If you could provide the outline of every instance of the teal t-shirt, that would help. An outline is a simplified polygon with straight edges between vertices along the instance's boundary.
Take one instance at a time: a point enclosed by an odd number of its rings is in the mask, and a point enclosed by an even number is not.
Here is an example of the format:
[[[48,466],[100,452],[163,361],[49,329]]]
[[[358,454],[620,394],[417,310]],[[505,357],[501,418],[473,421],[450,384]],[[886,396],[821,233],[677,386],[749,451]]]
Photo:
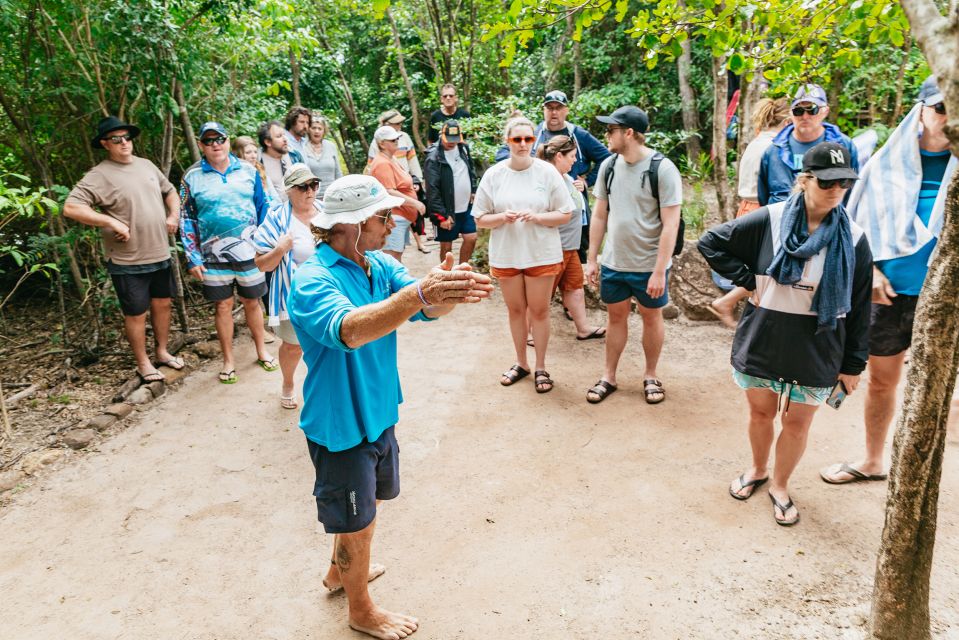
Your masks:
[[[806,143],[796,140],[794,136],[790,135],[788,141],[792,159],[792,168],[796,171],[801,171],[804,155],[813,147],[821,143],[826,139],[824,134],[813,141]]]
[[[886,277],[897,294],[919,296],[927,272],[930,257],[936,245],[935,237],[913,254],[884,261],[877,261],[876,265]],[[920,150],[923,175],[917,206],[916,214],[924,224],[928,224],[950,157],[950,151],[934,152]]]

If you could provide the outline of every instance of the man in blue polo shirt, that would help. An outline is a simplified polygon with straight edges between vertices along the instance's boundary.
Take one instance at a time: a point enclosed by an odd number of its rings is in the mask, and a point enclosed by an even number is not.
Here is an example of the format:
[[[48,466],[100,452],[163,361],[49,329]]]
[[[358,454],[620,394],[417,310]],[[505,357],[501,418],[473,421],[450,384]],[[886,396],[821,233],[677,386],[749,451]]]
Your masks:
[[[390,208],[404,204],[372,176],[348,175],[333,182],[325,192],[324,211],[311,221],[320,230],[318,251],[295,271],[287,311],[300,343],[307,369],[300,422],[316,472],[314,489],[319,519],[327,533],[335,534],[333,560],[323,583],[331,591],[343,588],[349,601],[349,627],[378,638],[405,637],[417,630],[416,618],[383,610],[371,600],[366,582],[384,573],[382,567],[370,567],[370,548],[375,526],[377,501],[393,499],[399,494],[398,448],[394,432],[402,396],[397,368],[396,329],[408,320],[430,320],[450,312],[455,304],[478,302],[492,292],[491,278],[472,272],[468,263],[454,267],[451,253],[423,279],[414,279],[402,264],[381,251],[394,225]]]
[[[223,365],[218,377],[221,383],[232,384],[237,381],[232,344],[234,325],[232,317],[234,286],[244,308],[247,323],[255,343],[259,365],[267,371],[275,371],[278,367],[276,360],[266,349],[264,341],[265,332],[259,299],[267,293],[266,280],[254,262],[256,253],[252,238],[258,223],[264,218],[268,205],[262,182],[255,168],[232,155],[226,130],[220,123],[207,122],[200,129],[199,138],[203,159],[189,168],[181,180],[181,233],[189,271],[195,278],[202,280],[204,297],[216,304],[215,323],[223,357]]]
[[[886,437],[896,410],[898,385],[911,341],[916,306],[943,223],[947,187],[959,163],[959,158],[951,155],[945,129],[947,118],[943,95],[931,75],[920,87],[917,103],[863,170],[860,182],[852,191],[848,208],[850,217],[864,229],[874,256],[872,308],[868,366],[869,375],[864,414],[866,451],[864,458],[850,463],[838,463],[821,470],[820,474],[825,483],[838,484],[886,480],[883,456]]]

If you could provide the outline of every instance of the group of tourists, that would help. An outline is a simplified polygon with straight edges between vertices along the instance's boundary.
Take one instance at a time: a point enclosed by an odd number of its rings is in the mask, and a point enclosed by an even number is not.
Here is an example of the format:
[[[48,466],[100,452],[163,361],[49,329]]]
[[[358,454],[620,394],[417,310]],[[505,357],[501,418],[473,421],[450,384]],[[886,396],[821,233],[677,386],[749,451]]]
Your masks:
[[[394,430],[402,397],[397,366],[397,328],[408,320],[433,321],[459,305],[488,299],[496,278],[506,306],[515,362],[499,379],[507,387],[531,375],[536,393],[549,393],[557,383],[545,367],[550,337],[549,304],[558,288],[578,340],[606,339],[603,375],[586,393],[588,403],[600,404],[618,389],[617,368],[628,339],[628,318],[635,302],[642,321],[643,399],[653,405],[667,398],[658,370],[672,258],[683,249],[682,178],[675,164],[647,145],[649,114],[631,104],[596,118],[606,129],[606,146],[581,127],[568,122],[568,97],[560,90],[546,92],[539,125],[516,112],[506,121],[498,161],[479,177],[461,126],[455,86],[443,86],[422,169],[398,111],[382,113],[369,150],[368,175],[344,175],[326,120],[300,107],[260,127],[256,138],[235,138],[217,121],[202,124],[198,136],[203,159],[185,172],[179,192],[153,164],[132,154],[139,128],[112,117],[101,121],[92,144],[109,155],[79,182],[67,198],[64,215],[102,229],[108,267],[121,304],[139,375],[146,381],[163,378],[156,366],[184,367],[166,348],[173,285],[167,235],[179,229],[188,268],[216,307],[216,327],[223,353],[220,382],[237,382],[232,346],[234,293],[242,303],[260,367],[282,370],[281,406],[297,409],[293,375],[301,357],[306,365],[300,423],[316,473],[314,489],[319,520],[335,540],[324,586],[347,592],[350,627],[379,638],[403,638],[417,630],[416,618],[380,609],[371,599],[366,583],[384,572],[369,560],[378,502],[399,495],[399,451]],[[803,85],[791,99],[763,100],[755,111],[756,136],[741,158],[738,217],[706,232],[696,245],[712,269],[734,288],[710,308],[735,330],[731,359],[733,380],[746,394],[751,461],[727,489],[736,500],[747,500],[767,481],[776,524],[792,526],[801,518],[788,482],[802,457],[813,417],[823,402],[836,406],[858,388],[867,365],[866,454],[860,461],[838,463],[820,471],[823,481],[835,484],[883,480],[883,446],[895,409],[895,391],[911,341],[914,309],[943,221],[945,189],[958,163],[949,151],[943,97],[932,77],[921,86],[916,105],[861,172],[853,142],[827,119],[827,93],[817,85]],[[440,246],[439,264],[418,280],[402,264],[403,252],[424,216],[432,219]],[[609,316],[605,328],[588,324],[584,283],[598,286]],[[490,229],[488,277],[469,266],[478,228]],[[267,350],[261,299],[265,297],[268,323],[281,341],[278,362]],[[147,310],[154,326],[155,360],[149,359],[144,337]],[[459,260],[454,260],[452,243],[461,237]],[[778,414],[783,426],[777,438],[773,424]]]

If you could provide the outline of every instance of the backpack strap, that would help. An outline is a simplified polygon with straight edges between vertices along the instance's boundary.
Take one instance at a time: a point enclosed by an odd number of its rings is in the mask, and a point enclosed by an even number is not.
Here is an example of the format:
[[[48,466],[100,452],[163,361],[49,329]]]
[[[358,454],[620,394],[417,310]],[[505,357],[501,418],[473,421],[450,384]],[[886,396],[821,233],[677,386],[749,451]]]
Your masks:
[[[611,189],[614,173],[615,165],[620,154],[614,153],[610,157],[604,176],[604,183],[606,188],[607,202],[609,204],[609,197],[611,193]]]
[[[647,171],[650,181],[650,186],[651,194],[659,205],[659,168],[665,157],[662,153],[657,151],[653,155],[651,159],[649,168]]]

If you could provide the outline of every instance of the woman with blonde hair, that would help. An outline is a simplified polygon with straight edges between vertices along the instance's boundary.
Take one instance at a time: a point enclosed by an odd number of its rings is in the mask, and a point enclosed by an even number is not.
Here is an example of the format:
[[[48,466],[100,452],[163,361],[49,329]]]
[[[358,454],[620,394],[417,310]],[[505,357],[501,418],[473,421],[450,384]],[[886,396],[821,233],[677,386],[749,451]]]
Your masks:
[[[260,176],[267,198],[271,203],[277,196],[277,191],[266,173],[265,168],[259,160],[259,147],[252,137],[248,136],[237,136],[233,141],[233,154],[240,159],[245,161],[254,166]]]
[[[489,259],[492,275],[498,279],[508,311],[510,330],[517,362],[501,376],[501,385],[508,386],[531,374],[527,353],[527,314],[533,335],[535,354],[535,388],[538,393],[548,393],[555,384],[544,367],[549,336],[549,304],[554,281],[563,269],[563,253],[559,227],[568,222],[575,207],[562,177],[553,165],[532,156],[531,149],[535,141],[534,126],[527,118],[513,118],[506,123],[504,137],[511,156],[487,170],[479,183],[472,211],[477,227],[490,228]]]

